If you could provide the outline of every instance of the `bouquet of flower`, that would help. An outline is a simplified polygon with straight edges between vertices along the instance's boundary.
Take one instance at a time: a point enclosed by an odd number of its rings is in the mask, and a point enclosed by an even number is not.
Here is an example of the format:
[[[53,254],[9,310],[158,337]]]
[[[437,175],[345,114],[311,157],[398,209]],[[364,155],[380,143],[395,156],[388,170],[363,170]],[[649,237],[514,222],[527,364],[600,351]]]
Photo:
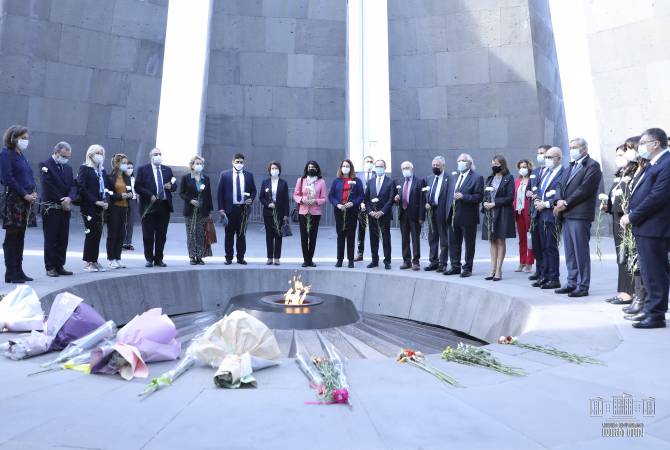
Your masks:
[[[249,217],[249,208],[251,206],[246,204],[246,200],[250,198],[251,194],[248,192],[244,192],[244,196],[245,202],[243,206],[241,220],[239,235],[240,237],[244,237],[246,234]]]
[[[377,217],[375,220],[377,225],[377,235],[381,240],[382,233],[382,229],[380,221]],[[378,211],[378,206],[379,198],[376,197],[370,200],[373,206],[373,211],[376,212]]]
[[[491,209],[486,209],[486,207],[484,211],[487,228],[488,240],[490,241],[492,236],[493,220],[493,214]],[[494,189],[492,186],[488,186],[485,188],[484,199],[484,203],[488,203],[492,202]]]
[[[545,346],[537,344],[522,343],[518,341],[517,337],[509,336],[500,336],[497,344],[506,345],[514,345],[523,348],[543,353],[560,358],[573,363],[580,364],[597,364],[606,365],[603,361],[597,359],[589,356],[585,356],[567,352],[555,348],[551,346]]]
[[[51,361],[41,364],[41,367],[50,368],[66,362],[91,350],[103,341],[114,338],[117,332],[117,328],[114,321],[109,320],[88,334],[68,344],[66,348],[62,350],[56,358]]]
[[[561,239],[562,227],[563,223],[560,215],[555,218],[554,232],[554,236],[556,240],[557,244],[560,244]],[[551,190],[545,193],[545,198],[553,198],[556,194],[556,190]],[[547,222],[545,222],[545,234],[546,232],[546,226]]]
[[[507,375],[518,376],[526,376],[525,372],[521,369],[504,365],[495,358],[490,351],[480,347],[475,347],[461,342],[455,349],[448,345],[442,353],[442,358],[447,361],[451,361],[466,365],[485,367]]]
[[[602,252],[600,248],[600,239],[601,235],[600,231],[602,220],[603,206],[608,202],[609,198],[607,194],[602,193],[597,197],[600,201],[600,207],[598,213],[596,225],[596,255],[601,262],[602,260]]]
[[[276,205],[275,204],[275,208],[272,208],[273,223],[274,225],[275,231],[278,237],[281,237],[281,227],[279,221]],[[268,202],[270,203],[274,203],[272,196],[272,193],[269,187],[264,190],[268,197]]]
[[[426,209],[426,221],[428,224],[428,231],[429,235],[432,234],[432,212],[433,214],[432,207],[430,209]],[[425,192],[429,192],[430,188],[429,186],[426,186],[422,188],[422,192],[427,193]],[[429,203],[429,201],[426,202]]]
[[[5,330],[13,332],[20,332],[38,330],[42,330],[44,325],[44,313],[39,299],[34,289],[27,285],[23,285],[16,288],[0,300],[0,332]]]
[[[349,392],[344,375],[340,368],[344,368],[338,354],[336,361],[331,358],[317,357],[310,357],[300,351],[296,353],[295,359],[298,366],[308,379],[311,388],[315,389],[319,398],[324,400],[318,404],[349,404]]]
[[[420,352],[409,349],[403,349],[398,355],[396,361],[400,363],[407,363],[415,366],[433,375],[443,382],[453,386],[459,386],[457,380],[443,372],[429,365],[425,361],[425,356]]]

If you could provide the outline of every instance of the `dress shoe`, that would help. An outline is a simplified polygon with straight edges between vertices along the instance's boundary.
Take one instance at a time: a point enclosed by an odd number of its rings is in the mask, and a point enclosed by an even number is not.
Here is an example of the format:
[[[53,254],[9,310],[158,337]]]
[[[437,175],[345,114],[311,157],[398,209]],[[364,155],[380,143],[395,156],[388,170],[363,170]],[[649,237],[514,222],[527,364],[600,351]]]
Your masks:
[[[305,262],[303,262],[301,266],[301,267],[305,268],[309,267],[309,263]],[[229,264],[228,262],[227,264]]]
[[[461,278],[466,278],[472,276],[472,272],[470,271],[465,270],[461,272],[460,275]]]
[[[365,267],[369,269],[371,268],[375,268],[379,266],[378,262],[374,262],[374,261],[370,263]]]
[[[203,259],[201,258],[197,258],[196,261],[198,265],[205,265],[205,263]]]
[[[158,267],[167,267],[167,263],[166,265],[162,260],[158,260],[154,262],[154,265]]]
[[[24,280],[19,278],[9,277],[6,276],[5,279],[5,283],[22,284],[24,283]]]
[[[443,273],[445,271],[445,267],[443,266],[438,266],[436,270],[435,269],[436,273]]]
[[[224,263],[226,265],[231,265],[232,263],[232,259],[226,259]]]
[[[267,265],[272,265],[273,263],[273,259],[269,258],[268,257],[266,264]]]
[[[560,288],[560,283],[557,281],[547,281],[540,286],[540,288],[545,290],[550,289],[556,289]]]
[[[493,279],[495,276],[494,272],[493,274],[492,272],[491,274],[485,277],[484,279],[489,281],[493,280]]]
[[[531,286],[534,287],[540,288],[542,285],[548,282],[548,280],[544,279],[538,279],[538,280],[532,283]]]
[[[278,266],[280,265],[280,261],[279,259],[275,259],[274,261],[274,265]]]
[[[502,277],[493,277],[492,281],[501,281],[502,279]]]
[[[633,298],[627,299],[622,299],[621,297],[617,297],[617,298],[611,301],[610,304],[617,305],[625,305],[632,304],[633,300]]]
[[[348,264],[348,268],[354,268],[355,266],[354,267],[354,262],[353,260],[349,260]]]
[[[555,292],[557,294],[569,294],[576,290],[576,287],[567,286],[559,289],[556,289]]]
[[[581,297],[585,297],[589,295],[589,292],[585,290],[576,290],[568,294],[568,297],[574,298]]]
[[[56,269],[51,269],[46,271],[46,275],[50,277],[58,277],[59,275]]]
[[[198,264],[196,259],[194,258],[190,258],[190,262],[189,260],[190,265],[196,265]]]
[[[616,296],[605,299],[605,303],[606,302],[610,303],[620,298],[617,294]]]
[[[534,281],[538,280],[539,278],[540,277],[536,274],[533,274],[528,277],[529,280]]]
[[[335,267],[339,268],[343,267],[342,266],[343,261],[341,260],[337,260],[336,265],[335,263]]]
[[[666,321],[663,319],[655,319],[647,318],[639,322],[633,323],[634,328],[643,329],[666,328]]]
[[[622,307],[622,311],[626,314],[636,314],[642,312],[644,304],[644,303],[639,297],[635,297],[633,301],[630,305]]]
[[[152,267],[153,267],[154,263],[152,261],[148,261],[145,263],[145,267],[149,268]]]
[[[69,276],[73,275],[73,272],[67,270],[63,267],[59,267],[61,268],[57,268],[56,270],[59,275]]]
[[[420,269],[420,265],[417,263],[412,265],[412,270],[415,271],[419,271]]]
[[[434,270],[438,269],[438,265],[434,264],[430,264],[430,265],[424,268],[424,271],[436,271]]]
[[[402,270],[406,270],[411,268],[412,267],[411,264],[407,263],[404,263],[398,267],[400,268],[398,269]]]
[[[634,314],[629,314],[624,316],[624,319],[634,321],[642,321],[648,318],[647,314],[643,312],[638,313]]]
[[[243,265],[247,265],[247,262],[243,259],[238,259],[237,262],[238,264]]]
[[[460,269],[454,268],[453,267],[448,270],[444,271],[444,275],[456,275],[461,273],[461,271]]]
[[[21,270],[20,269],[19,275],[21,279],[23,279],[24,282],[29,282],[34,281],[34,279],[28,276]]]
[[[362,254],[358,254],[354,260],[356,262],[364,261],[363,260],[363,256]]]
[[[384,263],[384,266],[385,270],[390,270],[391,268],[391,264],[389,263]]]

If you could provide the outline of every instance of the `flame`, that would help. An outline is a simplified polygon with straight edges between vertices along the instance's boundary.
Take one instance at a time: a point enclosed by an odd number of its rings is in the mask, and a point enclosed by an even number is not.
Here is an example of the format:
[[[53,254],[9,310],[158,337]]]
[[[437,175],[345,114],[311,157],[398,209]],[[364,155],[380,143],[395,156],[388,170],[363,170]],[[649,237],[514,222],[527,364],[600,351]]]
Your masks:
[[[287,291],[284,295],[284,305],[302,305],[306,297],[311,289],[311,285],[304,284],[301,279],[300,275],[296,276],[293,276],[291,280],[289,280],[289,285],[293,285]]]

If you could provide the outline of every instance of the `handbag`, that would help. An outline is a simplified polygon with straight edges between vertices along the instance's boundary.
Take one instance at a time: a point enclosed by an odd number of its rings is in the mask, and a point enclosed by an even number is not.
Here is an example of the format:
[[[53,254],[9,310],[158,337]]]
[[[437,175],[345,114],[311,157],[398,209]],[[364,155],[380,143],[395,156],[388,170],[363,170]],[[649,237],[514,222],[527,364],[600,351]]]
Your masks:
[[[217,243],[217,239],[215,227],[213,222],[211,218],[208,218],[206,222],[205,229],[205,243],[206,245],[210,245],[212,244]]]
[[[291,219],[294,223],[298,223],[299,221],[299,205],[297,206],[291,210],[290,215]],[[300,182],[300,192],[302,192],[303,183],[303,179],[301,177]]]
[[[284,237],[289,237],[293,235],[290,225],[288,221],[285,221],[281,228],[281,236]]]

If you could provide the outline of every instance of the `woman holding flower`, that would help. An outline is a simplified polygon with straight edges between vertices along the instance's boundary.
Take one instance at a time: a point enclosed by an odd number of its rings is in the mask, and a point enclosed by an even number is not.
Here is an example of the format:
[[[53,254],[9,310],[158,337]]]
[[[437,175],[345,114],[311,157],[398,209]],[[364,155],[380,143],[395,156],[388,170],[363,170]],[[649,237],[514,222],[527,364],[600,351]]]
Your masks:
[[[341,160],[337,173],[337,177],[332,183],[329,194],[329,201],[333,205],[337,237],[337,260],[336,267],[342,267],[344,257],[345,241],[347,249],[348,268],[354,268],[354,251],[357,217],[357,213],[356,209],[352,209],[355,205],[359,205],[364,199],[363,187],[358,181],[355,176],[354,164],[349,159]]]
[[[133,196],[130,178],[126,174],[128,160],[125,154],[118,153],[114,155],[111,161],[113,171],[105,176],[105,185],[110,197],[110,202],[107,228],[108,232],[106,245],[107,257],[110,269],[117,269],[127,267],[120,261],[125,232],[125,227],[128,214],[129,202]]]
[[[305,166],[303,176],[297,179],[294,191],[294,200],[299,206],[299,217],[301,241],[302,252],[304,261],[301,267],[316,267],[313,261],[320,218],[322,213],[321,208],[326,200],[326,184],[322,177],[320,167],[317,162],[312,160],[307,162]]]
[[[106,199],[105,179],[106,175],[103,165],[105,150],[102,146],[95,144],[88,148],[84,163],[80,166],[77,178],[78,191],[81,198],[80,209],[84,223],[85,235],[83,258],[85,265],[84,270],[88,272],[106,271],[98,262],[99,248],[103,227],[103,216],[109,205]]]
[[[533,170],[533,164],[528,160],[524,159],[517,162],[517,167],[519,175],[515,181],[515,189],[516,195],[514,205],[515,219],[518,235],[520,264],[516,272],[522,272],[531,273],[534,262],[534,253],[532,248],[528,249],[528,233],[530,229],[530,217],[531,201],[530,197],[526,195],[531,174]]]
[[[284,179],[280,178],[281,172],[281,164],[277,161],[273,161],[269,163],[267,170],[270,176],[261,183],[261,189],[260,200],[263,207],[263,217],[265,228],[266,237],[267,265],[280,265],[280,261],[282,245],[282,225],[288,221],[289,211],[289,191],[288,184]]]
[[[205,161],[202,157],[196,155],[190,159],[189,164],[190,173],[185,174],[181,181],[179,194],[184,202],[183,217],[184,215],[187,237],[187,246],[191,265],[204,265],[204,257],[212,256],[211,246],[206,240],[206,226],[213,207],[210,178],[203,173]]]

